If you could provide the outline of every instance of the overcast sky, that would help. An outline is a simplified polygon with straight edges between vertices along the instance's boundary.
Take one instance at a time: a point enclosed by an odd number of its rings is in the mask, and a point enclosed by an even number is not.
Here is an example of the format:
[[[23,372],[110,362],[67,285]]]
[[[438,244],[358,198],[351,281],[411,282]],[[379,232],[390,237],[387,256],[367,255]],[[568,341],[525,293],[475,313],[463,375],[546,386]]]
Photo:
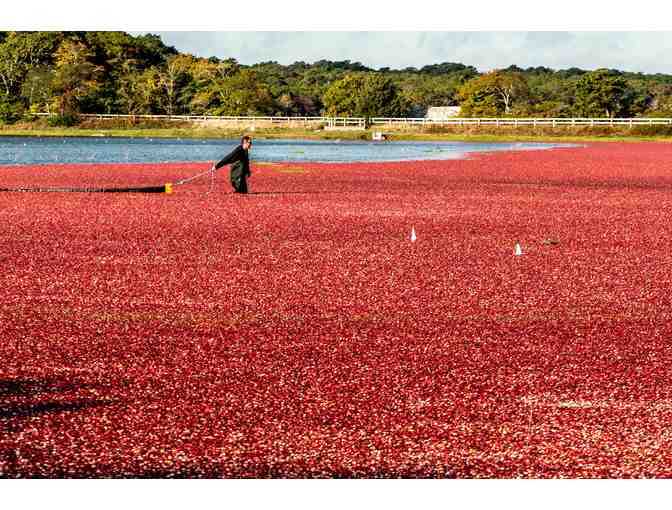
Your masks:
[[[371,68],[389,67],[393,68],[416,67],[443,62],[458,62],[474,66],[482,72],[515,64],[521,67],[544,66],[556,69],[575,67],[589,70],[604,67],[636,72],[672,74],[672,31],[620,32],[496,31],[421,32],[417,31],[395,32],[382,31],[272,32],[249,31],[243,32],[203,31],[157,32],[164,42],[180,51],[203,57],[234,58],[245,65],[268,61],[276,61],[283,65],[298,61],[313,62],[321,59],[358,61]]]
[[[60,0],[40,3],[38,10],[32,2],[10,2],[4,8],[0,29],[67,30],[123,30],[133,34],[156,33],[167,43],[182,52],[204,57],[234,58],[246,65],[267,61],[290,64],[296,61],[314,62],[320,59],[357,61],[373,69],[415,67],[444,62],[460,62],[484,71],[516,64],[521,67],[544,66],[556,69],[575,67],[589,70],[604,67],[636,72],[672,74],[672,3],[668,0],[644,0],[622,3],[611,0],[480,0],[476,1],[414,0],[407,2],[384,0],[193,0],[169,3],[164,0],[118,0],[104,5],[92,4],[90,0]]]

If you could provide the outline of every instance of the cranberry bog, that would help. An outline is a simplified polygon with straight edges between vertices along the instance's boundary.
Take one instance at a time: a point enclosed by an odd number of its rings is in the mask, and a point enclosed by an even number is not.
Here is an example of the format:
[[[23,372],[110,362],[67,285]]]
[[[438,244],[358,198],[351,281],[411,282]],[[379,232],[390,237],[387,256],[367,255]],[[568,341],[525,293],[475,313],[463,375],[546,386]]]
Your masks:
[[[670,314],[672,303],[672,143],[606,143],[572,148],[485,154],[465,160],[342,164],[253,164],[250,196],[233,195],[224,173],[176,187],[173,194],[111,193],[0,193],[0,474],[1,478],[128,477],[301,477],[612,478],[672,476],[672,325]],[[0,168],[0,186],[146,186],[174,182],[204,170],[204,163],[15,166]]]

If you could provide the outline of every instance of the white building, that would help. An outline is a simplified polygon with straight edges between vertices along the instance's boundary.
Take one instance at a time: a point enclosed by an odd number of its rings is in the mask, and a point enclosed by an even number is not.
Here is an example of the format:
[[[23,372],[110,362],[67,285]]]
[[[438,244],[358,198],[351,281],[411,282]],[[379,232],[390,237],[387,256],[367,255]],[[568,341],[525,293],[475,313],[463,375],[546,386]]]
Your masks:
[[[458,117],[460,113],[460,106],[444,106],[442,107],[429,107],[426,114],[425,118],[429,119],[438,120],[442,120],[451,117]]]

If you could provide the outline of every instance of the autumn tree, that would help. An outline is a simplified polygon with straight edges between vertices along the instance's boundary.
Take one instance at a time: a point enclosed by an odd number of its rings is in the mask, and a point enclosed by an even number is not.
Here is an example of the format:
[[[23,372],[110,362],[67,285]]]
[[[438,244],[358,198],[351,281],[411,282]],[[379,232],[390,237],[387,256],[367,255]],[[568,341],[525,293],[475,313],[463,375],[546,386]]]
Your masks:
[[[159,74],[159,83],[162,93],[162,98],[165,111],[169,116],[175,114],[180,102],[180,93],[185,86],[189,79],[189,72],[194,62],[194,58],[190,55],[183,54],[179,54],[174,56],[169,57]]]
[[[229,59],[225,60],[200,58],[194,60],[189,71],[192,78],[186,88],[185,95],[188,99],[188,107],[191,113],[200,115],[209,113],[220,106],[220,94],[219,85],[221,81],[231,77],[240,70],[240,66],[235,59]]]
[[[78,113],[80,103],[86,95],[91,93],[99,87],[99,77],[103,69],[90,61],[93,54],[89,48],[83,43],[70,40],[64,40],[55,53],[55,62],[52,77],[52,89],[54,93],[53,101],[55,102],[59,115]]]
[[[511,113],[515,102],[525,98],[530,91],[526,81],[520,72],[513,72],[493,71],[468,81],[460,88],[458,92],[462,114],[468,116],[491,116],[506,115]]]

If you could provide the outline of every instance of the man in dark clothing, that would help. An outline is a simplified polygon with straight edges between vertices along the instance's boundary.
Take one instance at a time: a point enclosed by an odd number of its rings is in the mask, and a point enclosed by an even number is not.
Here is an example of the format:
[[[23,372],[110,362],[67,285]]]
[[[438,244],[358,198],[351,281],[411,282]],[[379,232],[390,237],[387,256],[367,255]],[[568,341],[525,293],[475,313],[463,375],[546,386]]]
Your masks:
[[[249,164],[249,157],[248,152],[252,145],[252,141],[251,137],[246,135],[242,137],[241,142],[234,150],[213,166],[213,171],[227,165],[231,165],[230,172],[230,180],[235,192],[244,194],[248,192],[246,179],[251,176]]]

